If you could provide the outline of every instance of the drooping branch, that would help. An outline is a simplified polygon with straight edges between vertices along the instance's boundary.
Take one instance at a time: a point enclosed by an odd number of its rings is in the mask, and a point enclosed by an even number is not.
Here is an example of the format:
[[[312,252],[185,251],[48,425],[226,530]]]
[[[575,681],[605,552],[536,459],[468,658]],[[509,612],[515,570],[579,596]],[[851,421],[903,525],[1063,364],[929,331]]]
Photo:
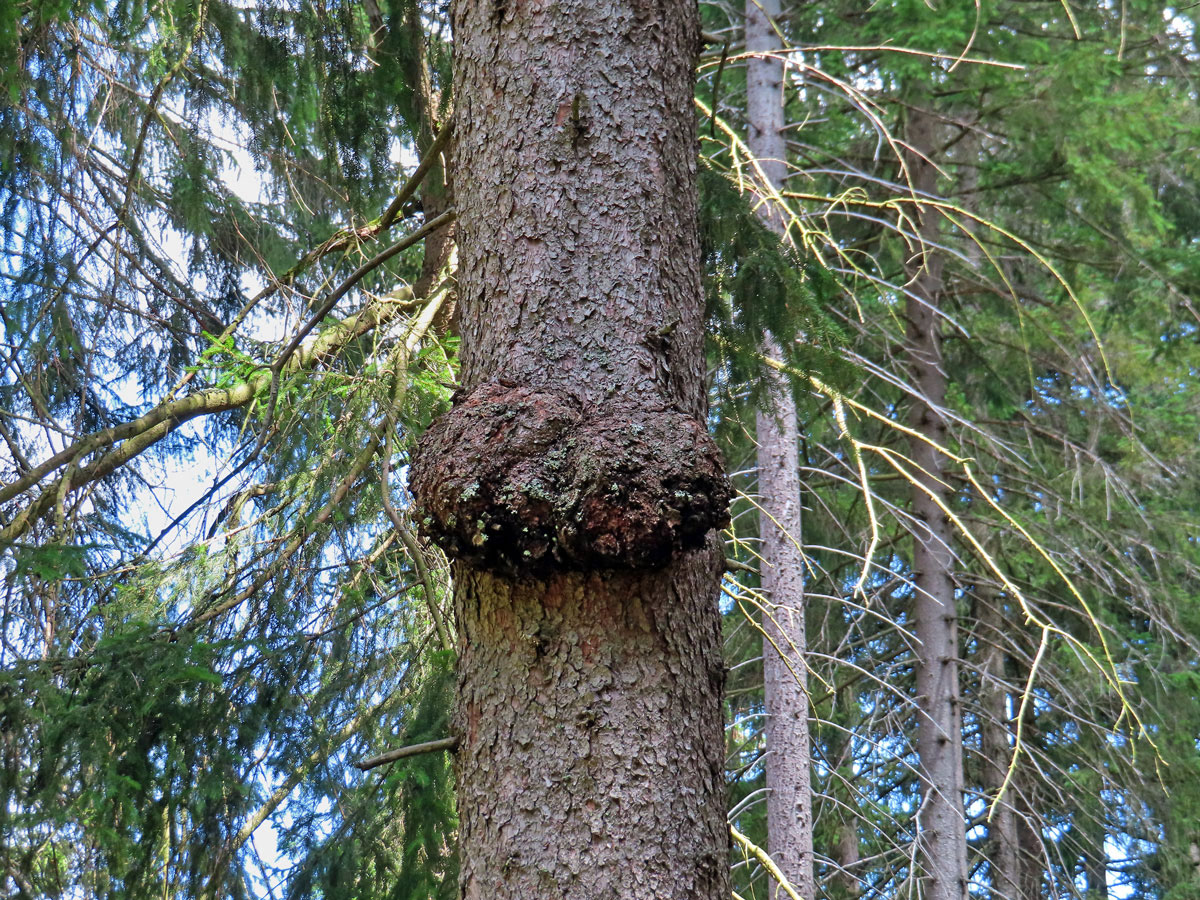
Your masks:
[[[444,150],[452,134],[452,126],[448,123],[440,132],[412,174],[398,192],[384,213],[378,220],[360,228],[340,230],[306,255],[254,298],[255,302],[265,298],[291,283],[312,265],[326,256],[374,239],[387,230],[397,221],[404,206],[414,195]]]
[[[43,489],[35,500],[18,512],[0,532],[0,543],[18,539],[40,518],[53,509],[59,497],[108,475],[193,419],[243,407],[269,390],[272,379],[270,370],[265,369],[233,387],[208,389],[162,404],[135,420],[88,435],[0,490],[0,503],[43,481],[52,472],[107,446],[118,446],[86,466],[71,469]],[[328,327],[311,343],[299,349],[285,368],[285,374],[307,371],[334,357],[351,342],[391,321],[413,302],[410,290],[400,297],[374,301],[346,320]]]
[[[397,398],[393,397],[393,407],[373,430],[367,444],[356,456],[346,474],[332,491],[327,501],[307,525],[295,531],[276,560],[275,569],[285,564],[298,552],[314,529],[324,524],[338,508],[385,444],[385,438],[395,427]],[[273,570],[261,574],[247,587],[230,597],[216,599],[188,622],[187,628],[197,628],[235,608],[257,593],[273,576]],[[403,347],[404,358],[410,357],[417,344],[428,331],[450,290],[450,282],[448,278],[434,294],[414,323]],[[403,386],[404,372],[396,372],[397,386]]]

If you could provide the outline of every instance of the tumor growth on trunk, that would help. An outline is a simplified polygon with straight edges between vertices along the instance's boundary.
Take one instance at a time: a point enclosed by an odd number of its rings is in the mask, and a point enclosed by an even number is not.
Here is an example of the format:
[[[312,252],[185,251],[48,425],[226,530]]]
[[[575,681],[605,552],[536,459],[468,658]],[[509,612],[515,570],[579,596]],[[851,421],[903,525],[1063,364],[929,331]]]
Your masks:
[[[591,410],[566,394],[486,382],[463,398],[425,434],[410,476],[411,486],[424,505],[423,529],[455,558],[515,573],[545,571],[554,568],[652,568],[666,564],[674,551],[698,547],[712,528],[727,525],[730,494],[719,453],[701,422],[674,409],[613,401]]]
[[[729,891],[722,763],[720,616],[716,600],[723,559],[713,529],[728,522],[729,490],[719,452],[707,431],[697,207],[694,66],[700,36],[697,9],[689,0],[484,4],[463,0],[454,4],[456,121],[455,192],[458,221],[462,383],[454,406],[423,436],[410,473],[421,525],[452,557],[460,678],[455,719],[462,894],[468,898],[611,898],[724,900]]]

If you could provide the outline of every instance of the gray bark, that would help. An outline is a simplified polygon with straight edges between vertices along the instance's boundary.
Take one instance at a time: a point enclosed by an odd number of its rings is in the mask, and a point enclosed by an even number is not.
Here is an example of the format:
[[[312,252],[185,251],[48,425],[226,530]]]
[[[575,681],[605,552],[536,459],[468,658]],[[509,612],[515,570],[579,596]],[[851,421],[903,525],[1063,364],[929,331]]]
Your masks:
[[[934,497],[946,503],[950,494],[944,483],[945,458],[927,442],[916,437],[910,440],[910,457],[918,468],[918,485],[913,488],[912,513],[916,520],[913,558],[914,628],[918,641],[916,679],[919,724],[917,743],[922,796],[918,824],[924,869],[923,894],[926,900],[960,900],[967,896],[966,836],[962,800],[963,774],[956,604],[953,577],[954,560],[949,519]],[[944,447],[948,433],[942,413],[948,380],[943,364],[940,319],[937,312],[943,289],[943,258],[933,247],[939,230],[939,212],[923,206],[917,219],[923,246],[917,247],[909,264],[906,348],[913,386],[916,392],[909,423],[917,433]],[[931,116],[914,108],[910,115],[906,137],[912,152],[906,154],[913,188],[919,195],[936,195],[937,171],[927,158],[936,148],[935,122]]]
[[[461,630],[457,773],[463,896],[469,900],[509,898],[639,898],[728,900],[728,832],[725,826],[719,702],[722,678],[718,619],[708,612],[722,564],[721,555],[708,548],[681,555],[670,567],[651,573],[563,572],[539,580],[516,579],[462,566],[456,570],[456,601]]]
[[[805,659],[804,564],[801,549],[801,490],[798,461],[798,429],[794,402],[784,378],[773,376],[766,408],[756,414],[758,490],[760,506],[761,586],[770,614],[763,617],[764,637],[763,665],[766,714],[766,742],[765,773],[767,790],[768,853],[802,898],[814,897],[810,751]],[[783,93],[784,68],[780,60],[753,56],[747,62],[747,90],[748,148],[760,161],[763,176],[774,189],[782,189],[786,174]],[[748,0],[746,7],[746,45],[748,53],[774,53],[782,48],[774,21],[781,10],[778,0]],[[759,209],[765,221],[781,235],[786,225],[778,212],[765,203]],[[774,336],[764,335],[763,351],[777,359],[782,355]],[[781,895],[777,885],[772,896]]]
[[[516,381],[559,383],[587,403],[664,399],[695,417],[705,413],[703,337],[695,183],[697,148],[693,111],[694,59],[699,42],[696,9],[684,0],[654,4],[639,0],[463,3],[454,9],[457,122],[456,182],[459,222],[464,385],[470,386],[502,374]]]
[[[1041,803],[1036,784],[1030,778],[1022,778],[1020,770],[1014,784],[1014,803],[1017,813],[1017,826],[1020,851],[1020,900],[1036,900],[1042,896],[1042,888],[1047,865],[1045,849],[1040,834],[1038,809]],[[1023,740],[1033,743],[1036,738],[1031,714],[1026,720],[1023,730]]]
[[[694,57],[699,39],[697,9],[689,0],[562,0],[554,4],[523,0],[463,1],[454,4],[456,101],[455,198],[460,246],[459,290],[463,387],[454,407],[424,438],[411,473],[425,529],[458,557],[454,565],[460,677],[456,723],[462,895],[469,900],[641,898],[727,900],[729,889],[720,701],[723,677],[716,592],[724,560],[710,528],[726,519],[723,474],[695,481],[694,472],[720,462],[706,433],[695,177],[697,143],[692,102]],[[458,514],[469,512],[479,528],[464,530]],[[656,540],[654,552],[644,551],[638,535]]]

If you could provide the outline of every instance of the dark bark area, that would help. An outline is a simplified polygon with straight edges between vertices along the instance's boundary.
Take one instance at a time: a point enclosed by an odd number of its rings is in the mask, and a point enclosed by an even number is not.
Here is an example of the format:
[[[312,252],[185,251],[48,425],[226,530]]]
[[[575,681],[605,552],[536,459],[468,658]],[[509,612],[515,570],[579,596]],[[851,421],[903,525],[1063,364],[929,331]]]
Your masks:
[[[726,490],[706,429],[695,180],[696,142],[692,94],[699,25],[691,2],[464,0],[454,5],[456,101],[455,193],[460,247],[459,292],[463,389],[454,408],[421,444],[412,477],[427,529],[455,554],[455,602],[459,628],[458,787],[463,895],[468,898],[696,898],[726,900],[729,889],[720,696],[723,676],[716,595],[723,559],[707,528],[723,519]],[[692,470],[705,473],[691,488],[675,481]],[[457,532],[462,515],[475,516],[474,532]],[[494,541],[505,553],[475,552]],[[541,565],[526,564],[541,543]]]
[[[760,583],[769,613],[763,616],[764,639],[763,656],[766,738],[765,777],[767,790],[768,853],[802,898],[814,897],[811,781],[804,606],[804,560],[801,548],[801,490],[798,455],[798,429],[795,404],[783,377],[774,377],[766,408],[756,414],[758,490],[760,507]],[[782,189],[786,175],[782,62],[765,55],[747,60],[748,147],[759,160],[763,176],[775,190]],[[767,54],[780,51],[781,40],[776,30],[780,7],[778,0],[748,0],[746,7],[746,47],[749,52]],[[768,203],[759,208],[766,223],[781,235],[785,228],[781,214]],[[773,335],[764,335],[763,352],[777,359],[782,353]],[[772,895],[784,896],[777,888]]]
[[[1093,900],[1101,900],[1108,897],[1107,876],[1107,860],[1105,848],[1106,830],[1102,812],[1097,811],[1082,823],[1082,842],[1083,868],[1087,886],[1087,896]]]
[[[597,408],[610,400],[664,402],[699,418],[706,412],[695,178],[697,154],[692,91],[699,32],[695,7],[681,0],[653,4],[638,0],[540,2],[498,0],[492,3],[458,3],[454,9],[457,115],[456,182],[461,248],[462,359],[466,387],[501,376],[519,384],[554,385]]]
[[[917,218],[922,243],[909,262],[906,346],[913,386],[916,391],[909,423],[919,436],[910,440],[910,457],[917,468],[911,511],[916,520],[913,559],[913,616],[917,645],[918,756],[922,798],[918,821],[926,900],[958,900],[967,896],[966,836],[962,800],[963,776],[957,623],[950,522],[942,507],[950,495],[944,479],[945,457],[928,442],[945,446],[948,432],[941,411],[946,398],[947,376],[943,362],[939,303],[943,295],[943,258],[934,247],[939,229],[940,212],[921,205]],[[912,187],[919,197],[936,195],[937,171],[931,159],[936,143],[936,122],[930,114],[912,108],[906,136],[911,151],[906,154]]]
[[[410,483],[425,502],[424,531],[460,560],[469,558],[486,567],[517,574],[586,567],[643,568],[665,565],[676,550],[698,547],[712,528],[727,525],[730,492],[720,456],[700,421],[669,406],[610,401],[598,410],[579,405],[569,394],[488,381],[460,399],[452,413],[442,418],[422,439],[420,464],[414,465]]]
[[[829,779],[827,791],[835,803],[836,831],[837,839],[829,854],[835,866],[828,895],[836,900],[851,900],[863,894],[860,866],[862,859],[858,828],[860,820],[857,814],[858,799],[851,785],[854,774],[853,718],[847,718],[847,712],[858,705],[853,688],[845,687],[838,693],[832,722],[836,725],[829,740],[828,759],[831,768],[841,774]]]
[[[1017,812],[1017,828],[1020,851],[1020,870],[1019,897],[1023,900],[1036,900],[1042,896],[1042,887],[1047,866],[1046,853],[1041,839],[1039,810],[1041,801],[1037,785],[1029,778],[1023,778],[1019,772],[1014,784],[1014,801]],[[1027,718],[1023,732],[1025,740],[1034,741],[1036,729]]]
[[[980,586],[976,605],[980,644],[983,648],[980,664],[980,698],[983,716],[980,723],[982,779],[988,801],[995,798],[1003,787],[1014,750],[1010,737],[1007,682],[1005,660],[1005,624],[1001,597],[991,590]],[[1012,790],[1008,790],[988,825],[988,849],[993,895],[1004,900],[1015,900],[1019,897],[1020,865],[1018,826]]]

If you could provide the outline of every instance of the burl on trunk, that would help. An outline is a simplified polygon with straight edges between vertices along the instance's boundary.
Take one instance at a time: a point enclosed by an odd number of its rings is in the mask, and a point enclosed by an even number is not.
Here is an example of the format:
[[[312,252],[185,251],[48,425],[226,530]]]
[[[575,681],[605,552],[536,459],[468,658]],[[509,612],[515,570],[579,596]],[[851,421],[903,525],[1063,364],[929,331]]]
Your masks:
[[[460,672],[456,729],[463,895],[468,898],[727,898],[728,894],[720,693],[723,676],[716,591],[723,560],[713,529],[727,522],[728,487],[717,451],[707,433],[695,186],[696,142],[691,90],[699,30],[695,0],[461,0],[454,5],[456,122],[455,185],[459,227],[462,388],[453,407],[424,437],[410,475],[424,528],[453,558]]]

